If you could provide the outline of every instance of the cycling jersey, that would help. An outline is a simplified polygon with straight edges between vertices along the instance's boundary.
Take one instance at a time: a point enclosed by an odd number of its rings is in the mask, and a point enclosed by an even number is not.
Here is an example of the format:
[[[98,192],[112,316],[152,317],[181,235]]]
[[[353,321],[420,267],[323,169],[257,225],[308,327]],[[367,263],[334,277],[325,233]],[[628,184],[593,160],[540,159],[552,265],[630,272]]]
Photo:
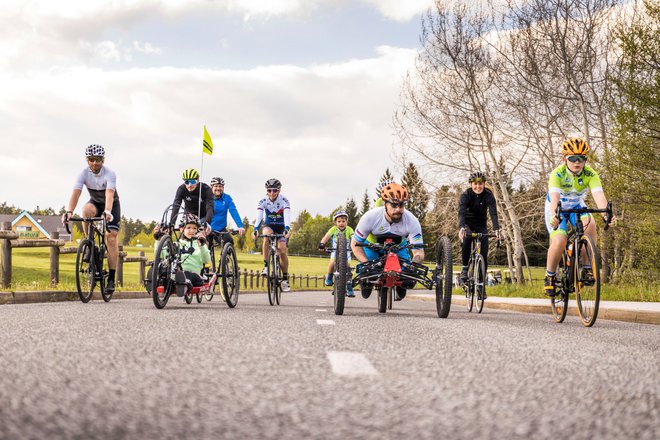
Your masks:
[[[592,192],[603,191],[601,182],[597,173],[590,167],[585,165],[581,173],[577,176],[570,172],[566,164],[562,164],[551,172],[548,184],[548,190],[547,201],[550,202],[550,193],[559,193],[562,207],[568,209],[581,206],[585,206],[584,201],[588,189]]]
[[[468,226],[471,230],[482,229],[487,226],[487,214],[489,211],[494,230],[500,229],[498,218],[496,201],[491,190],[485,187],[483,192],[478,194],[469,188],[460,196],[458,218],[459,216],[459,227],[463,227]]]
[[[288,229],[290,226],[290,205],[288,199],[281,194],[278,194],[277,198],[272,202],[267,196],[260,200],[257,207],[257,213],[255,223],[255,230],[258,230],[262,225],[262,221],[265,226],[280,226]]]
[[[111,189],[115,191],[114,193],[113,200],[118,200],[118,193],[116,189],[116,173],[103,164],[98,174],[93,173],[89,167],[85,168],[78,176],[73,188],[82,190],[83,186],[86,186],[90,196],[90,201],[94,203],[101,204],[105,204],[105,193],[106,189]]]
[[[174,223],[182,203],[184,203],[184,212],[198,215],[198,210],[200,220],[210,224],[213,216],[213,208],[214,204],[213,195],[210,187],[206,184],[200,182],[193,191],[188,191],[185,184],[180,185],[177,189],[173,203],[172,216],[170,220],[170,224]],[[200,191],[202,192],[201,201],[201,208],[200,205]]]
[[[354,236],[357,242],[361,243],[365,242],[368,235],[372,234],[376,237],[395,234],[407,239],[411,244],[419,245],[423,244],[422,232],[419,220],[409,211],[405,210],[400,221],[393,223],[389,223],[385,216],[385,206],[372,209],[363,215],[356,228]]]
[[[330,238],[331,242],[333,248],[336,248],[339,234],[343,233],[346,237],[347,241],[347,251],[348,249],[347,256],[350,261],[350,241],[354,234],[354,230],[350,226],[346,226],[344,230],[341,230],[335,225],[328,230],[327,234]],[[331,259],[335,259],[336,255],[336,250],[331,252]]]
[[[213,217],[211,221],[211,230],[218,231],[224,230],[227,226],[227,213],[229,212],[238,228],[243,228],[243,223],[231,196],[225,192],[219,197],[214,199]]]

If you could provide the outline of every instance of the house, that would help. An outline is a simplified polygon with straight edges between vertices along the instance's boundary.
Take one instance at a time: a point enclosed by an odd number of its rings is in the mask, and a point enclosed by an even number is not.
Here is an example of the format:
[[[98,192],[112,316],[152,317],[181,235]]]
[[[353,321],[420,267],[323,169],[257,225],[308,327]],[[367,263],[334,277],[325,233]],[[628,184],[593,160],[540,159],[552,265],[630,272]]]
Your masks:
[[[71,241],[71,234],[67,233],[61,222],[61,217],[58,215],[31,215],[25,210],[17,215],[0,215],[0,222],[11,222],[11,229],[19,234],[19,239],[51,239],[51,232],[59,232],[59,238],[67,241]]]

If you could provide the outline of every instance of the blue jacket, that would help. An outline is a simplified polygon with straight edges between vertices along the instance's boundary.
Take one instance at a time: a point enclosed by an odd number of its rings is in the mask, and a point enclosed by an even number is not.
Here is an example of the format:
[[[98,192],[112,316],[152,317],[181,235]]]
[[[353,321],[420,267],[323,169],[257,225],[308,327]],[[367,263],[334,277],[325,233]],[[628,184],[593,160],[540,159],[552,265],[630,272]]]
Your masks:
[[[214,198],[214,207],[213,216],[211,222],[211,226],[212,230],[219,231],[225,229],[227,226],[227,212],[231,213],[232,218],[236,224],[238,228],[242,228],[243,226],[242,220],[230,195],[224,192],[219,198]]]

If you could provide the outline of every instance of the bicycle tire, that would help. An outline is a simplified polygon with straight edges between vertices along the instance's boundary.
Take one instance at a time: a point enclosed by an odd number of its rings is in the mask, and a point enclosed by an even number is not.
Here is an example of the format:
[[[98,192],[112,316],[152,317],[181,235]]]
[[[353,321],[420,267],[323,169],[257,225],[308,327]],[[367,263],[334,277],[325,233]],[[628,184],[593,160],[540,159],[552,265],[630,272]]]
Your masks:
[[[277,264],[275,260],[275,256],[271,254],[269,257],[267,267],[267,284],[268,296],[269,302],[271,306],[275,305],[276,291],[279,283],[277,279],[276,268]]]
[[[197,303],[201,303],[203,298],[203,294],[201,292],[201,291],[195,294],[197,302]]]
[[[275,296],[276,304],[279,305],[281,304],[281,300],[282,290],[281,283],[284,279],[280,260],[278,255],[277,258],[277,269],[278,275],[276,283]]]
[[[168,301],[171,294],[175,288],[175,283],[172,276],[174,270],[173,265],[173,257],[175,253],[174,244],[171,237],[168,234],[160,238],[157,246],[152,268],[152,296],[155,307],[159,309],[164,308]],[[157,292],[159,287],[162,287],[162,293]]]
[[[585,235],[580,238],[576,251],[574,268],[575,272],[575,289],[579,315],[582,323],[585,327],[592,327],[596,321],[599,309],[600,291],[600,262],[599,251],[591,237]],[[591,265],[593,280],[585,276],[583,268],[582,257],[583,253],[586,253],[586,258]]]
[[[378,309],[379,313],[386,313],[389,293],[389,289],[393,289],[394,288],[390,288],[383,286],[384,287],[380,287],[378,294]]]
[[[106,259],[105,254],[105,243],[101,243],[98,247],[99,251],[99,257],[96,263],[98,267],[98,272],[101,276],[99,281],[100,285],[100,290],[102,298],[105,302],[109,302],[114,294],[114,291],[110,292],[106,292],[107,280],[108,276],[109,276],[108,272],[103,269],[104,263]]]
[[[470,312],[473,310],[474,304],[474,286],[475,282],[474,275],[474,268],[475,266],[473,257],[471,257],[468,266],[468,280],[463,285],[466,295],[466,303],[467,311]]]
[[[334,297],[334,311],[336,315],[342,315],[344,310],[347,287],[348,268],[347,255],[347,240],[345,235],[342,231],[338,233],[335,255],[335,271],[334,288],[335,292]]]
[[[184,295],[184,299],[187,305],[192,303],[193,295],[192,293],[188,292],[187,291]]]
[[[216,280],[214,284],[209,286],[209,291],[204,293],[204,297],[207,301],[211,301],[214,298],[216,286],[218,286],[220,282],[220,270],[221,264],[219,259],[216,266],[215,252],[215,248],[217,247],[215,238],[212,235],[209,239],[209,247],[211,262],[210,274],[217,274]]]
[[[231,243],[226,243],[223,248],[221,257],[222,279],[222,286],[226,303],[230,308],[234,308],[237,305],[238,301],[240,286],[240,277],[235,249]]]
[[[566,251],[564,251],[557,270],[555,283],[559,286],[559,289],[555,296],[550,298],[552,311],[555,322],[560,323],[564,321],[567,314],[569,298],[569,272],[572,268],[567,265],[568,259],[568,255]]]
[[[451,243],[448,237],[444,236],[438,240],[436,251],[435,288],[436,305],[437,313],[439,318],[447,318],[451,306],[452,284],[452,268]]]
[[[76,284],[79,296],[83,303],[87,303],[92,299],[94,290],[96,283],[94,266],[93,243],[88,239],[83,239],[79,245],[76,257]],[[84,255],[87,254],[87,262],[84,261]]]
[[[484,296],[486,289],[486,283],[485,262],[483,257],[481,254],[477,254],[474,272],[474,284],[473,295],[475,299],[475,304],[477,313],[481,313],[483,309],[484,303]]]

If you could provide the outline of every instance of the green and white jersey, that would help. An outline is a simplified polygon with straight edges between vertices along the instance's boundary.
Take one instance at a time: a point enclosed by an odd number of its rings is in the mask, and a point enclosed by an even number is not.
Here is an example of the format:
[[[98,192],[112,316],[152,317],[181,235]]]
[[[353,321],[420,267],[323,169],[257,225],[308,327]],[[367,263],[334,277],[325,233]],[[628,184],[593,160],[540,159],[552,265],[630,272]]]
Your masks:
[[[337,226],[334,226],[329,229],[327,233],[332,241],[333,245],[337,242],[336,241],[338,234],[342,232],[344,233],[347,239],[347,240],[349,244],[352,237],[353,237],[354,231],[350,226],[348,226],[342,231],[341,232]]]
[[[584,201],[588,190],[593,192],[603,191],[601,181],[597,173],[590,167],[585,165],[582,171],[578,176],[569,171],[566,164],[562,164],[551,172],[548,183],[548,195],[546,201],[550,203],[550,193],[559,193],[562,208],[569,209],[585,205]]]

